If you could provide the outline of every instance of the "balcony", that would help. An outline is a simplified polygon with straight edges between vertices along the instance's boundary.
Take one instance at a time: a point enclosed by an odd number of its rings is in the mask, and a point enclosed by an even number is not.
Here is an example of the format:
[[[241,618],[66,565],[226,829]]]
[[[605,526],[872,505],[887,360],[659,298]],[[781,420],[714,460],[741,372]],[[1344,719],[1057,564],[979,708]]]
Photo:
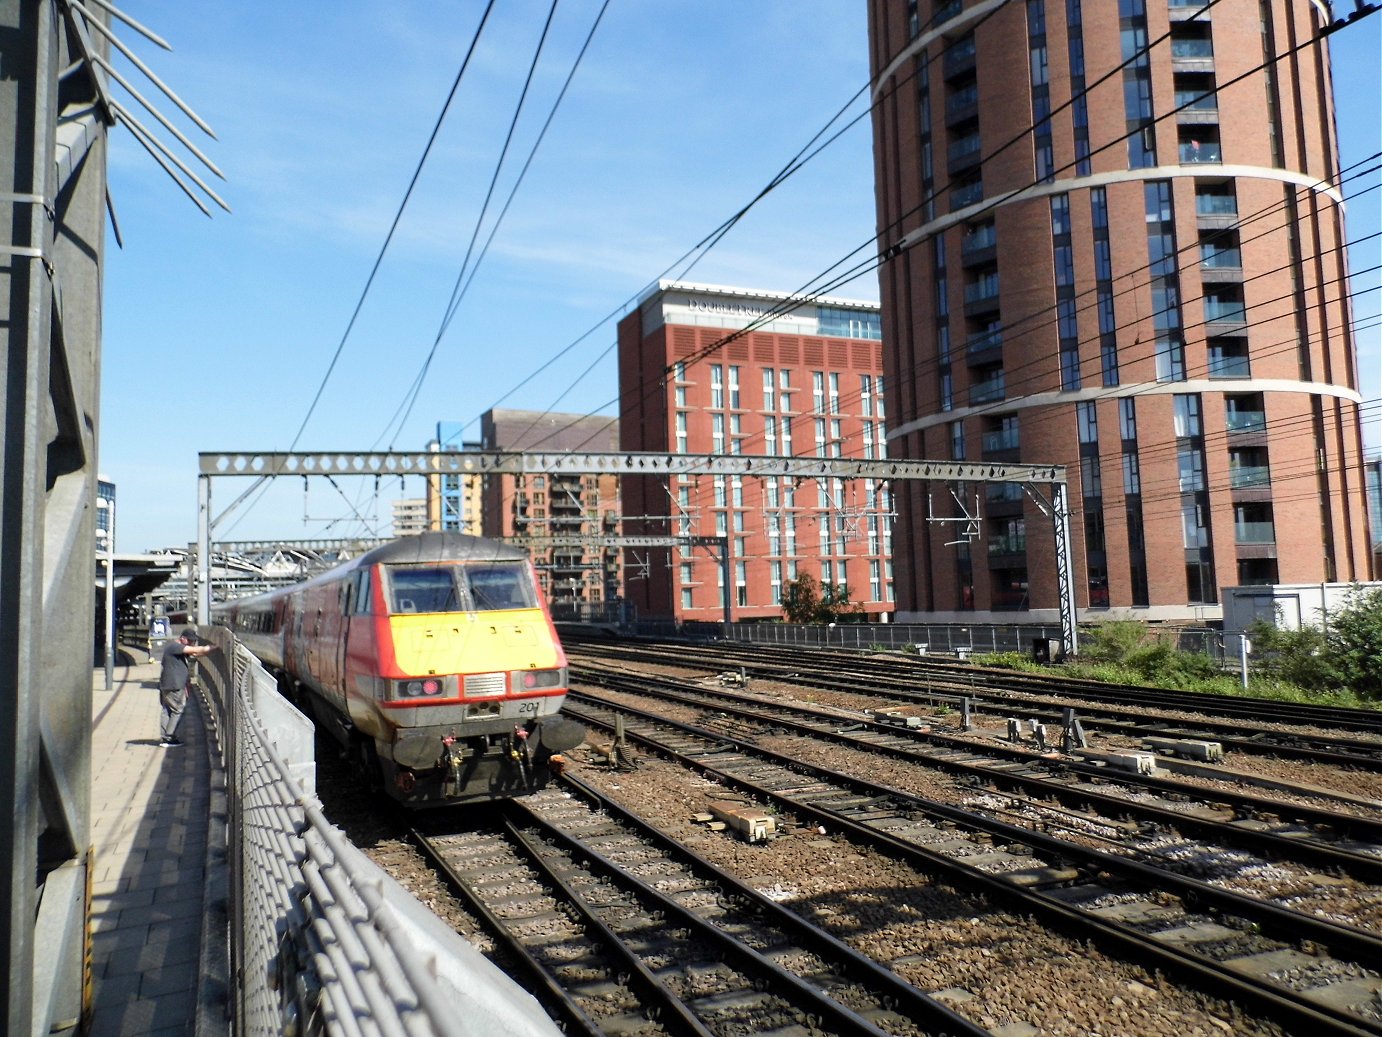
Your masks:
[[[1275,544],[1274,522],[1268,521],[1259,521],[1257,522],[1235,522],[1234,528],[1236,544]]]
[[[1000,284],[998,274],[990,274],[977,281],[966,284],[964,289],[965,315],[971,317],[999,309]]]
[[[1229,471],[1231,489],[1265,489],[1270,487],[1270,470],[1268,466],[1231,466]]]
[[[1013,451],[1024,443],[1019,429],[1001,429],[989,433],[985,433],[980,438],[980,443],[985,455],[992,454],[997,454],[1002,451]]]
[[[1205,12],[1204,8],[1208,5],[1209,0],[1168,0],[1169,18],[1172,23],[1194,19],[1198,21],[1209,21],[1212,12]]]
[[[1245,379],[1251,377],[1249,358],[1245,352],[1227,352],[1211,349],[1208,356],[1207,371],[1209,377],[1219,379]]]
[[[976,84],[971,84],[956,91],[947,97],[945,105],[945,114],[947,126],[954,126],[969,121],[977,116],[978,91]]]
[[[996,258],[996,230],[992,224],[985,224],[964,235],[961,246],[961,259],[963,265],[968,266],[990,263]]]
[[[953,187],[950,192],[950,208],[954,211],[979,202],[983,200],[983,186],[982,181],[975,181],[970,183],[962,184]]]
[[[946,79],[953,79],[970,72],[975,68],[976,58],[976,47],[974,38],[971,36],[956,42],[946,49],[943,61],[943,74]]]
[[[1174,96],[1174,104],[1176,108],[1176,117],[1178,125],[1217,125],[1218,119],[1217,94],[1199,89],[1176,89]]]
[[[1219,298],[1212,296],[1206,296],[1204,300],[1204,316],[1207,324],[1229,324],[1238,325],[1245,324],[1247,319],[1245,304],[1240,300]]]
[[[1218,163],[1222,161],[1222,152],[1218,142],[1208,142],[1190,141],[1179,144],[1179,160],[1182,165],[1195,164]]]
[[[989,537],[987,543],[989,557],[991,565],[996,556],[1003,556],[1024,555],[1026,551],[1025,533],[1007,533]]]
[[[968,338],[965,343],[965,359],[968,367],[977,367],[1000,363],[1002,358],[1003,337],[1001,331],[992,331]]]
[[[982,153],[982,142],[980,134],[976,132],[961,138],[950,144],[947,150],[948,172],[952,177],[980,164]]]
[[[1195,36],[1171,40],[1172,73],[1212,73],[1214,69],[1214,55],[1212,41],[1206,36]]]
[[[1226,424],[1228,432],[1232,434],[1254,434],[1266,432],[1266,416],[1264,411],[1232,410],[1226,413]]]
[[[1006,394],[1004,373],[1000,370],[996,375],[984,380],[971,384],[969,391],[969,402],[970,406],[1004,399]]]
[[[1201,245],[1200,275],[1202,283],[1240,283],[1243,275],[1241,253],[1237,247],[1217,248],[1210,245]]]

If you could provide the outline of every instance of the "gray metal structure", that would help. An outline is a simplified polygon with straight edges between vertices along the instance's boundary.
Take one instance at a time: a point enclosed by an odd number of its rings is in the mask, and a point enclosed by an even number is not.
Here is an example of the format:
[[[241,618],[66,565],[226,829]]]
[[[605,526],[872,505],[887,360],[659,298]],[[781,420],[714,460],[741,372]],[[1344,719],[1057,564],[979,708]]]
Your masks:
[[[211,480],[220,477],[255,477],[256,483],[227,508],[227,515],[261,483],[279,476],[490,474],[612,474],[622,476],[657,476],[701,474],[770,477],[983,482],[1011,482],[1021,484],[1048,507],[1053,523],[1063,652],[1074,654],[1078,647],[1072,567],[1068,491],[1065,466],[895,459],[877,460],[759,455],[567,452],[466,451],[442,452],[204,452],[199,455],[199,558],[209,560],[215,522],[211,512]],[[204,561],[197,601],[199,617],[210,616],[209,564]],[[1049,501],[1038,492],[1041,487],[1049,488]],[[729,564],[727,550],[721,564]]]
[[[0,244],[0,337],[4,338],[0,442],[0,713],[0,811],[12,821],[0,828],[0,871],[5,909],[0,948],[9,985],[1,1033],[20,1035],[68,1031],[80,1026],[86,1009],[85,952],[89,863],[94,547],[105,217],[110,207],[106,178],[108,129],[120,122],[205,213],[183,176],[223,207],[224,203],[110,92],[117,82],[214,172],[218,172],[108,61],[111,47],[119,51],[189,118],[208,129],[109,29],[113,17],[160,46],[168,45],[104,0],[0,0],[0,151],[0,208],[8,217]]]
[[[106,131],[112,117],[103,89],[85,58],[103,39],[85,35],[86,23],[63,5],[41,0],[0,0],[0,137],[7,160],[0,162],[0,205],[7,216],[0,276],[4,383],[0,478],[0,738],[0,817],[0,872],[5,910],[0,948],[10,989],[0,1030],[16,1036],[76,1028],[84,1011],[83,980],[90,836],[90,737],[94,624],[96,456],[106,181]]]

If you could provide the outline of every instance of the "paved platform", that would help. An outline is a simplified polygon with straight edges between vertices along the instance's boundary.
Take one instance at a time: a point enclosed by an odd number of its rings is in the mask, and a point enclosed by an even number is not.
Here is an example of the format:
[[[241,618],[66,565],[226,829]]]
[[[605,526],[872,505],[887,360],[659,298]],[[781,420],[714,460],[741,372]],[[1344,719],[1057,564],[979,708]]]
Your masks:
[[[178,749],[159,746],[158,664],[146,662],[143,651],[122,648],[122,659],[133,663],[114,667],[114,689],[106,691],[103,667],[93,673],[92,816],[93,865],[92,944],[93,1005],[89,1037],[212,1035],[228,1032],[224,1022],[225,990],[202,979],[203,936],[213,944],[225,934],[204,932],[208,906],[225,893],[212,887],[224,869],[208,868],[208,850],[224,846],[223,833],[211,830],[213,824],[224,826],[224,817],[212,817],[212,785],[220,782],[218,758],[213,760],[200,700],[192,694],[177,735],[186,743]]]

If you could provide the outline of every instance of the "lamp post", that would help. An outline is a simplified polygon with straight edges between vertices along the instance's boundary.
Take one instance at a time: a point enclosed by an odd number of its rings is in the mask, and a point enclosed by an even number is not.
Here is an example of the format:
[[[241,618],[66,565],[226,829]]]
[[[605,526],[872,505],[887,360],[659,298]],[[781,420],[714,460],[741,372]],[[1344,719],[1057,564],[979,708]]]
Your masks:
[[[115,636],[114,594],[114,528],[115,512],[114,501],[101,497],[97,502],[98,507],[105,511],[107,515],[105,534],[105,563],[106,569],[105,588],[105,643],[104,647],[105,691],[113,691],[114,642]]]

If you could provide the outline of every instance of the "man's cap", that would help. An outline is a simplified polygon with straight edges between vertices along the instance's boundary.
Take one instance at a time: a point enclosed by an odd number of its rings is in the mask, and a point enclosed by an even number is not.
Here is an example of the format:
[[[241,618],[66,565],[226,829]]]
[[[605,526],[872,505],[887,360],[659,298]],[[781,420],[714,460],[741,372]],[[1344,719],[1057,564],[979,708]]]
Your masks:
[[[185,627],[179,635],[179,638],[195,641],[198,640],[199,636],[197,630],[192,627]]]

